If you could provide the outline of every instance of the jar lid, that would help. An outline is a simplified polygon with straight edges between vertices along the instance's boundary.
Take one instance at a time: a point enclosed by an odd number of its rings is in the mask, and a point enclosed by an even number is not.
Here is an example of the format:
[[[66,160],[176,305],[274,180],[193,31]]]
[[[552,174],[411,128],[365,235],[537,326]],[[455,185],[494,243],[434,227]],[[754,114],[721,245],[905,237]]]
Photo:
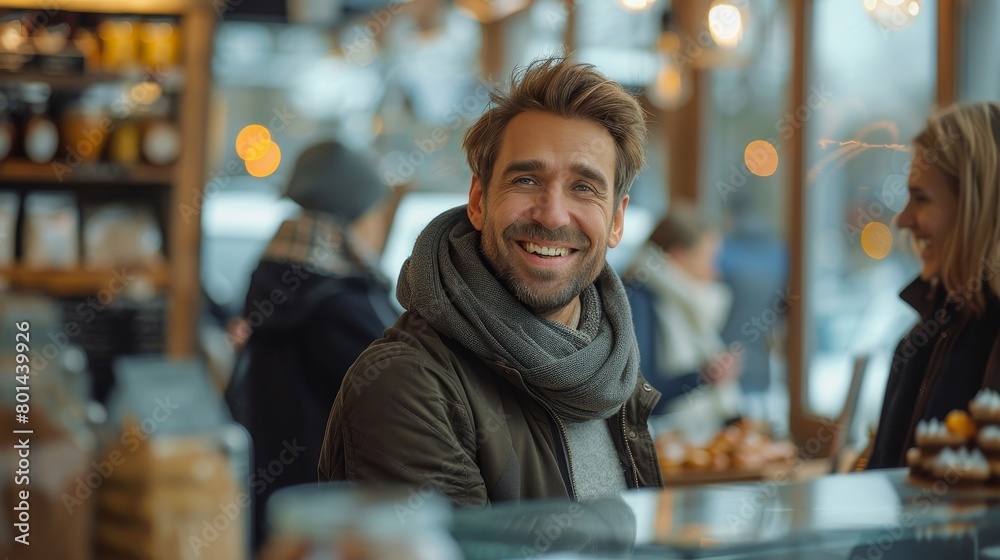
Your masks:
[[[405,487],[373,488],[362,488],[341,483],[334,483],[327,485],[306,484],[282,489],[275,493],[266,505],[268,523],[273,534],[305,538],[314,542],[335,541],[339,532],[351,531],[377,538],[386,538],[437,529],[445,530],[451,519],[451,503],[437,491],[426,487],[418,489]]]

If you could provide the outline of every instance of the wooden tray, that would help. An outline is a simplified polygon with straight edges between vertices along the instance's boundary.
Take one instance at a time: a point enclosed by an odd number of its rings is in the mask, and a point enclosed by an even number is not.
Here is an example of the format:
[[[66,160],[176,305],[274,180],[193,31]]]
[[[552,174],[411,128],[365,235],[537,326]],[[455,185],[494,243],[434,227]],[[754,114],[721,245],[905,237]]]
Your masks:
[[[940,479],[933,479],[918,475],[908,473],[905,480],[908,485],[918,488],[931,490],[936,492],[940,489],[940,485],[935,489],[936,482],[944,482],[947,489],[942,496],[951,499],[976,501],[983,500],[1000,500],[1000,487],[993,484],[983,484],[974,486],[950,485]]]
[[[784,472],[787,480],[799,480],[817,477],[829,473],[830,463],[826,460],[810,460],[808,461],[770,464],[758,469],[731,469],[723,471],[686,471],[671,473],[663,472],[664,483],[666,487],[670,487],[709,484],[761,481],[775,478],[779,473]]]

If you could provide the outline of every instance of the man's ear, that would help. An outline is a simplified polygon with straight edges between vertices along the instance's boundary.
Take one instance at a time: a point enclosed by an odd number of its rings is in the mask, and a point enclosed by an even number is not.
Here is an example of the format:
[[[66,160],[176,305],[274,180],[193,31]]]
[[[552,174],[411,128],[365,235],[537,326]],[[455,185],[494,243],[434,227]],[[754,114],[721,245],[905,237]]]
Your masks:
[[[469,201],[467,207],[467,211],[470,221],[477,231],[482,231],[484,223],[484,195],[482,185],[478,177],[473,174],[469,194]]]
[[[620,242],[624,232],[624,221],[625,211],[629,201],[629,195],[625,195],[612,215],[612,222],[608,242],[608,248],[615,248]]]

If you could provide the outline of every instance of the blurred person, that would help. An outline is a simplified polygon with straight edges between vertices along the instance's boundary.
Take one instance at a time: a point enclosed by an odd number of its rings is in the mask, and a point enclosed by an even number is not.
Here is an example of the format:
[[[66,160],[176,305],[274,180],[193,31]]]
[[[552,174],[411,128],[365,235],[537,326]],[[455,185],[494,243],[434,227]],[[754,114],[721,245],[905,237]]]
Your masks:
[[[905,467],[905,452],[914,445],[915,427],[920,420],[943,419],[951,410],[964,409],[982,387],[1000,388],[1000,192],[1000,105],[993,103],[957,105],[931,117],[925,129],[916,136],[908,184],[910,199],[896,218],[897,227],[908,230],[922,263],[919,275],[899,296],[919,313],[918,324],[900,341],[893,356],[878,428],[867,458],[867,469]]]
[[[401,191],[393,193],[377,176],[373,166],[362,156],[331,140],[307,148],[298,159],[285,194],[303,208],[297,216],[282,223],[263,255],[250,281],[243,320],[236,327],[235,337],[246,342],[226,394],[236,420],[247,428],[253,440],[255,480],[263,487],[256,495],[256,544],[263,538],[263,506],[274,491],[286,486],[315,481],[325,423],[344,376],[356,357],[399,316],[391,304],[388,284],[377,271],[376,262],[384,247]],[[268,469],[274,464],[281,464],[280,474]]]
[[[469,129],[462,141],[472,173],[468,204],[440,214],[421,233],[399,276],[397,296],[407,311],[350,369],[330,415],[319,471],[321,479],[435,488],[460,506],[481,506],[497,502],[545,498],[589,500],[615,496],[627,488],[662,486],[656,451],[646,425],[659,394],[638,373],[639,358],[623,285],[606,261],[606,251],[621,242],[629,189],[644,160],[645,115],[634,97],[588,65],[556,58],[535,61],[514,77],[509,93],[492,92],[492,106]]]
[[[766,420],[772,435],[788,433],[788,394],[782,368],[772,368],[772,355],[781,355],[789,306],[798,299],[788,291],[788,261],[787,250],[770,211],[759,208],[751,191],[742,189],[732,194],[729,204],[731,226],[724,237],[718,261],[720,278],[730,288],[733,303],[729,318],[720,332],[723,340],[731,347],[740,345],[742,368],[739,380],[743,395],[743,415]]]
[[[731,309],[732,297],[727,286],[719,281],[716,262],[722,242],[721,235],[700,218],[695,208],[681,203],[660,221],[626,272],[625,278],[641,357],[640,366],[652,384],[664,394],[655,412],[673,415],[670,423],[690,433],[703,433],[739,418],[741,401],[738,380],[741,370],[741,357],[728,350],[720,335]]]

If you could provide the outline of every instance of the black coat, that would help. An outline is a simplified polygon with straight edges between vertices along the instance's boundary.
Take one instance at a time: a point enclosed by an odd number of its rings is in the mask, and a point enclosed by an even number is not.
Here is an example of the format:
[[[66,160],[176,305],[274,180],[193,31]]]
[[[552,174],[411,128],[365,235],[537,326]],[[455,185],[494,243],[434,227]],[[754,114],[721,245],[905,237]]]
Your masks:
[[[254,272],[246,301],[245,317],[253,330],[242,353],[226,396],[235,418],[247,428],[253,440],[253,464],[250,492],[255,501],[256,543],[260,543],[263,536],[264,505],[271,494],[282,487],[317,481],[316,468],[330,411],[345,374],[356,358],[399,316],[391,306],[387,287],[377,278],[360,270],[349,276],[336,276],[308,271],[299,265],[263,260]]]
[[[943,419],[953,409],[967,410],[969,403],[983,386],[996,384],[1000,379],[995,370],[1000,368],[996,355],[1000,352],[1000,302],[990,294],[987,298],[987,312],[980,318],[970,318],[962,302],[946,301],[943,288],[933,290],[929,283],[918,279],[905,288],[899,296],[921,314],[918,323],[899,343],[893,357],[877,433],[867,468],[892,468],[905,466],[905,452],[914,445],[913,437],[918,420]]]

